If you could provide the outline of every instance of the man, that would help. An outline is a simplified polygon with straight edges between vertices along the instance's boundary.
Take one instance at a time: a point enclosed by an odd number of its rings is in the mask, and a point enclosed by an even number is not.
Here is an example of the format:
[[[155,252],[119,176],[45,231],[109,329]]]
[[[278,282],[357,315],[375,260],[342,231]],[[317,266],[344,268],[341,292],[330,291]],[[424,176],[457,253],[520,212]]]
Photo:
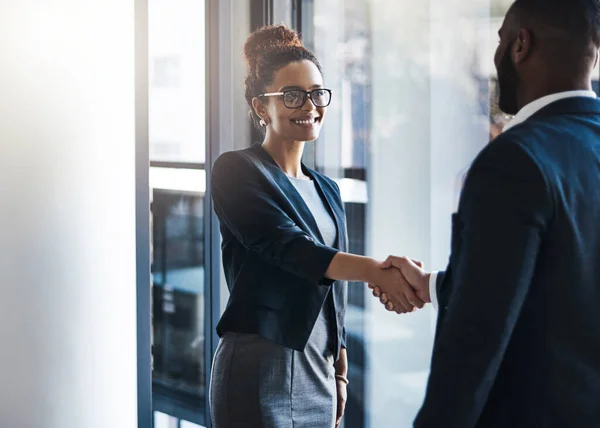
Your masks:
[[[472,428],[600,427],[600,105],[590,87],[600,45],[600,2],[596,0],[517,0],[511,7],[500,30],[500,41],[495,58],[500,88],[500,107],[504,112],[516,115],[507,128],[478,155],[467,175],[457,212],[453,217],[451,252],[448,270],[430,275],[407,258],[389,258],[388,265],[398,267],[424,300],[438,300],[440,309],[426,398],[413,426],[417,427]],[[434,285],[428,293],[428,280]]]

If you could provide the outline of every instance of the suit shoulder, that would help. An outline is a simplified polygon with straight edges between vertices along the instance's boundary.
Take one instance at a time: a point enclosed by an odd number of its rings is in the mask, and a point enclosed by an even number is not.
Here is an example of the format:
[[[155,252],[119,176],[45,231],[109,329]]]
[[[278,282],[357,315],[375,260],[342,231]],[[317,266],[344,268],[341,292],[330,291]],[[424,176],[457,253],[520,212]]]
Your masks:
[[[532,146],[531,142],[523,139],[523,132],[513,132],[509,130],[492,141],[481,151],[474,161],[467,176],[469,182],[473,181],[472,176],[478,173],[491,173],[497,177],[511,178],[506,182],[519,183],[519,188],[526,183],[535,187],[540,191],[538,196],[544,195],[549,196],[551,187],[549,179],[535,149],[535,145]]]
[[[218,156],[213,165],[212,169],[213,175],[223,172],[234,172],[239,173],[253,164],[252,154],[247,148],[242,150],[237,150],[225,152]]]
[[[252,155],[249,149],[241,149],[239,150],[228,151],[219,155],[216,160],[214,164],[221,163],[226,163],[247,162]]]
[[[527,138],[522,129],[515,129],[513,128],[495,138],[481,151],[474,161],[473,166],[491,163],[498,167],[516,168],[521,167],[533,168],[541,172],[535,150],[535,145]]]
[[[533,158],[538,160],[543,158],[549,147],[558,142],[562,145],[564,138],[560,133],[565,131],[559,127],[548,117],[532,117],[526,121],[512,128],[501,134],[498,138],[502,141],[510,140],[517,144],[528,154]]]

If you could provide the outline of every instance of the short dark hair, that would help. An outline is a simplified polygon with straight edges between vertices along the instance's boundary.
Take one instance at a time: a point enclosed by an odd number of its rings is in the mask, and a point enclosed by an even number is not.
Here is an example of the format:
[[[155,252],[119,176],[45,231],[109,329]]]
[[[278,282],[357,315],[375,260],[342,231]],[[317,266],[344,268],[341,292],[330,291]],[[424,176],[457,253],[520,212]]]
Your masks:
[[[306,49],[298,33],[284,25],[262,27],[251,34],[245,44],[244,51],[248,68],[248,72],[245,82],[245,97],[250,109],[249,115],[255,127],[260,130],[264,129],[259,124],[260,119],[255,113],[252,106],[252,99],[265,92],[266,87],[273,81],[274,76],[277,71],[291,63],[306,60],[310,61],[315,64],[322,74],[322,69],[315,55]]]
[[[597,49],[600,48],[600,0],[516,0],[513,5],[516,13],[522,11],[535,21],[562,31],[569,35],[572,40],[581,45],[591,45]]]

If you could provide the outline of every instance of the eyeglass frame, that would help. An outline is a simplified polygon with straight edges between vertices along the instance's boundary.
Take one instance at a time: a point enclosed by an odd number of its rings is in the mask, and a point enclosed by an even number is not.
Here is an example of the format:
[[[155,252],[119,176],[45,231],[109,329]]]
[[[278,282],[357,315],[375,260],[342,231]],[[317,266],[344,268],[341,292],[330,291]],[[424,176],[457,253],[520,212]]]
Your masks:
[[[291,109],[295,109],[303,107],[306,104],[307,98],[310,99],[311,103],[317,108],[325,108],[329,106],[332,99],[332,95],[333,91],[329,89],[323,88],[316,88],[311,90],[291,89],[283,91],[262,94],[258,95],[258,98],[264,97],[279,96],[283,96],[283,102],[285,107]],[[300,92],[304,94],[304,100],[299,106],[295,107],[289,107],[285,102],[285,94],[291,92]],[[325,91],[329,93],[329,100],[327,104],[323,106],[317,106],[312,98],[312,93],[318,91]]]

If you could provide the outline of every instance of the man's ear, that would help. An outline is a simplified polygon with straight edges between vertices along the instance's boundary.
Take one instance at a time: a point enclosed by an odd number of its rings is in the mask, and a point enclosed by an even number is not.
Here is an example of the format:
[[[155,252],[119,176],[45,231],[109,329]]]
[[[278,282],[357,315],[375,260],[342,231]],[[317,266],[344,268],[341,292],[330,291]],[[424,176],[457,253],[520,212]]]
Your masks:
[[[515,64],[519,64],[526,60],[531,52],[532,42],[532,36],[531,31],[525,28],[521,28],[518,33],[517,38],[513,44],[512,49],[512,57]]]

